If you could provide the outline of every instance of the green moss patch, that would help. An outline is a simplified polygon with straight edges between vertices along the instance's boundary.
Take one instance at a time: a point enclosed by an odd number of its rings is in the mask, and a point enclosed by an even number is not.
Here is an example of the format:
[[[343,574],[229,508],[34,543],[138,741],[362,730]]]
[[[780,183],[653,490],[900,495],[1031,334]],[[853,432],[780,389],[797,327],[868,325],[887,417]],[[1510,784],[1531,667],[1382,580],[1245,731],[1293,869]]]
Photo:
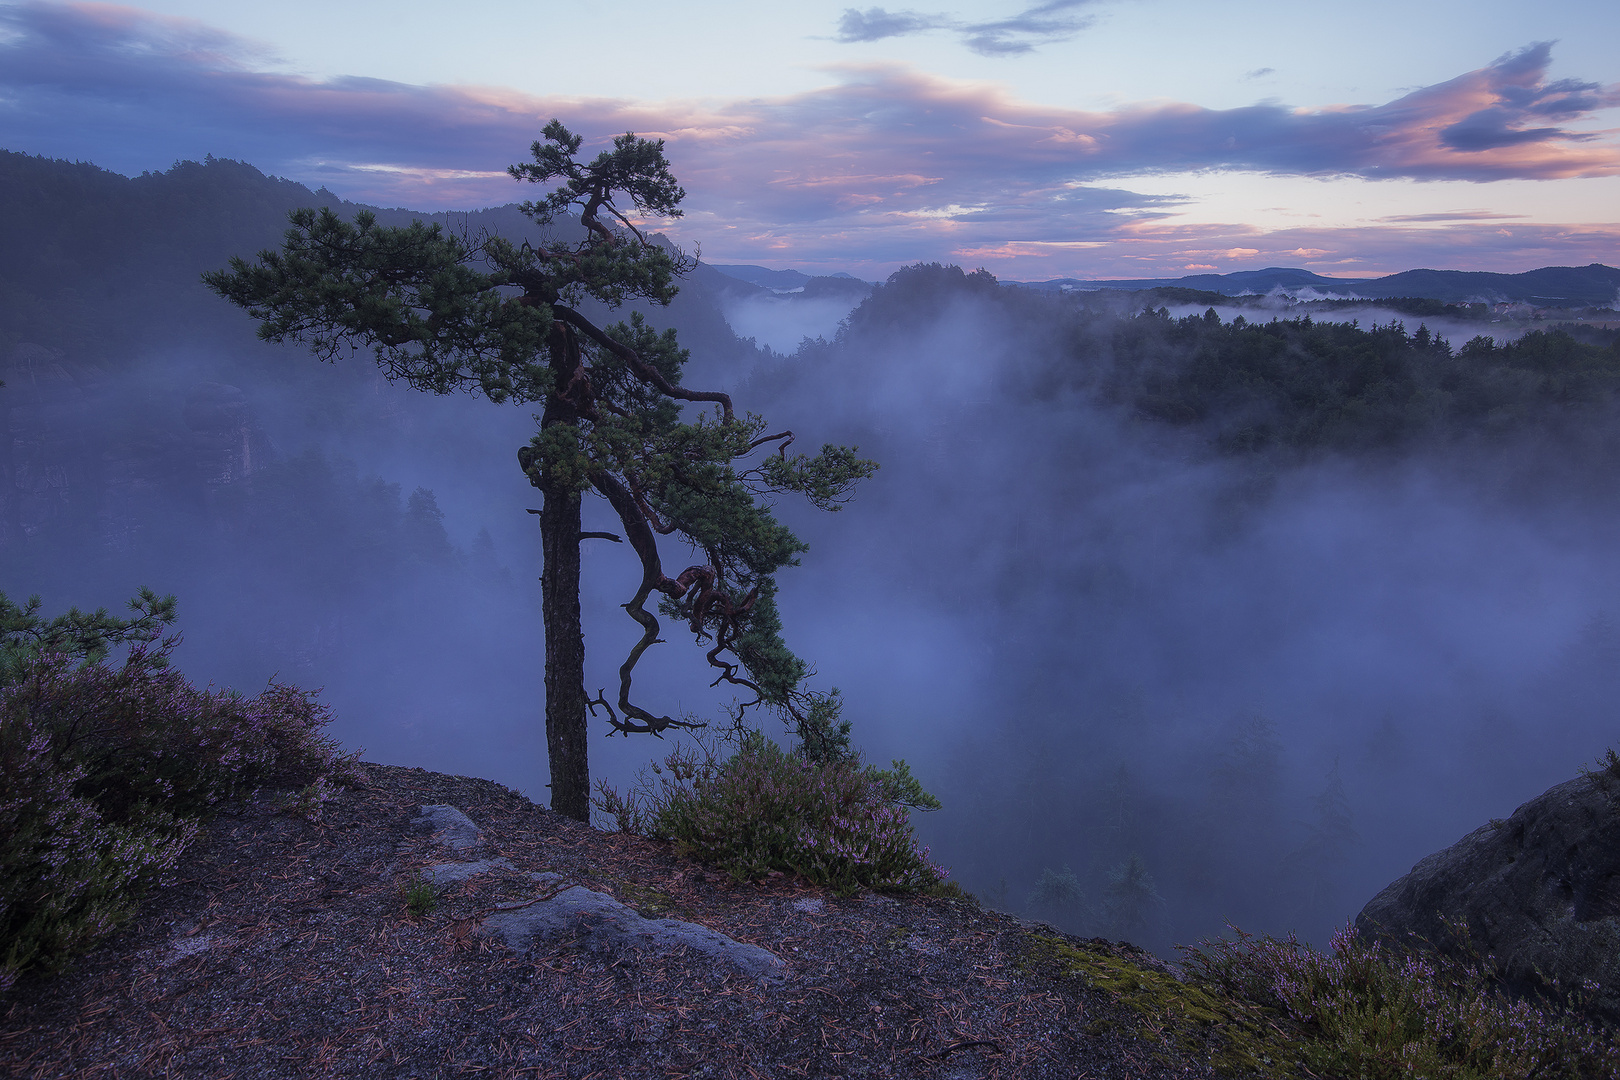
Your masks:
[[[639,914],[647,918],[661,918],[667,916],[679,906],[676,900],[671,894],[657,888],[626,881],[615,882],[615,889],[620,895],[620,899]]]
[[[1157,1036],[1165,1046],[1181,1054],[1209,1062],[1224,1076],[1278,1078],[1300,1076],[1301,1042],[1278,1017],[1261,1008],[1177,979],[1172,974],[1133,960],[1124,950],[1104,942],[1080,944],[1055,935],[1030,934],[1021,963],[1027,973],[1078,981],[1084,989],[1104,994],[1127,1014],[1134,1029]],[[1117,1027],[1121,1019],[1101,1014],[1092,1020],[1093,1031]]]

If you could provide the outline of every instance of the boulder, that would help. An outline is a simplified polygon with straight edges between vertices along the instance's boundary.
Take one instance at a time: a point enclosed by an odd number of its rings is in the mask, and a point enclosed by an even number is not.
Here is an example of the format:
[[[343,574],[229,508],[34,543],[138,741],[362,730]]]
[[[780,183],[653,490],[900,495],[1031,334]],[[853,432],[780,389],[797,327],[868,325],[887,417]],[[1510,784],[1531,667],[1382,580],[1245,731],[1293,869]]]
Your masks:
[[[1450,847],[1420,861],[1411,872],[1382,890],[1356,919],[1357,932],[1404,946],[1435,949],[1462,960],[1466,947],[1451,927],[1465,927],[1473,949],[1491,959],[1506,987],[1519,993],[1534,993],[1546,987],[1589,994],[1589,1012],[1610,1023],[1620,1023],[1620,774],[1607,768],[1557,786],[1519,807],[1509,819],[1492,821]]]
[[[415,829],[432,833],[434,841],[458,853],[464,853],[479,850],[483,845],[483,836],[476,824],[459,808],[445,804],[421,805],[418,815],[410,822]]]
[[[685,948],[755,979],[772,982],[782,979],[787,966],[774,954],[758,946],[737,941],[706,926],[669,918],[647,919],[610,896],[578,885],[570,885],[555,873],[533,875],[537,882],[553,891],[532,902],[512,905],[482,921],[479,934],[500,937],[513,950],[528,951],[536,941],[564,939],[616,955],[630,949],[664,952]]]

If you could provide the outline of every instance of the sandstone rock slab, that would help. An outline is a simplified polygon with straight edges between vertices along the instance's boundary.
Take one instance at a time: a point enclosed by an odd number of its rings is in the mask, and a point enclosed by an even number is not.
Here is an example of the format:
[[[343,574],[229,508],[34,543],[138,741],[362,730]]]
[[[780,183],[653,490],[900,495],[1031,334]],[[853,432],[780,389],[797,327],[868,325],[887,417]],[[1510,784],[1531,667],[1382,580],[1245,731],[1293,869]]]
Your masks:
[[[483,843],[482,833],[471,819],[462,811],[454,806],[443,804],[429,804],[420,807],[420,812],[410,823],[419,830],[432,832],[436,841],[455,852],[471,852],[481,847]]]
[[[1368,903],[1356,920],[1357,931],[1402,945],[1436,949],[1457,957],[1462,948],[1446,922],[1466,927],[1474,949],[1492,957],[1505,983],[1514,990],[1533,991],[1547,978],[1570,990],[1583,987],[1592,994],[1592,1011],[1611,1022],[1620,1022],[1620,777],[1607,770],[1561,784],[1519,807],[1511,817],[1487,824],[1441,852],[1430,855]]]
[[[536,940],[572,939],[612,952],[627,950],[671,951],[684,946],[753,978],[774,980],[785,974],[785,962],[764,948],[740,942],[704,926],[670,918],[647,919],[608,895],[575,884],[546,899],[485,917],[478,931],[483,936],[499,936],[513,950],[528,951]],[[534,875],[546,885],[556,885],[555,875]]]
[[[467,880],[472,877],[500,869],[515,870],[514,865],[504,857],[462,862],[451,862],[432,865],[422,871],[423,878],[435,885],[440,887]]]

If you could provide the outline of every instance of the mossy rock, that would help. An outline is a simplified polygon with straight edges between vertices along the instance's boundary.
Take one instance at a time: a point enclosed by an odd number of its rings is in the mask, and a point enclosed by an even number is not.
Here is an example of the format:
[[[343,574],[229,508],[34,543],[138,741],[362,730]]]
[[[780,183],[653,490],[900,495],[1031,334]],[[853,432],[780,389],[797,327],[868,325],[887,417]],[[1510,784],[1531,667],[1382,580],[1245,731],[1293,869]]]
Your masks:
[[[645,918],[663,918],[678,910],[680,906],[677,900],[670,894],[657,888],[626,881],[614,882],[615,890],[623,902]]]

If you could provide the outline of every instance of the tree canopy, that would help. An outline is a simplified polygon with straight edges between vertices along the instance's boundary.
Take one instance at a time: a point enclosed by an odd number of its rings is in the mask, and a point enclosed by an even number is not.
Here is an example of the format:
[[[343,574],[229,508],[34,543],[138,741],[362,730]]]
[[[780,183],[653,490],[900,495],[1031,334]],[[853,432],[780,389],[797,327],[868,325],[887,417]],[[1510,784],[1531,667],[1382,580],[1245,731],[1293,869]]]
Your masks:
[[[646,709],[632,696],[635,665],[660,634],[659,616],[645,606],[657,593],[659,614],[684,620],[722,683],[744,692],[738,714],[759,705],[780,711],[813,754],[837,753],[848,744],[835,695],[806,689],[807,665],[786,647],[775,602],[775,572],[796,562],[806,546],[774,517],[767,499],[796,492],[821,509],[837,510],[855,484],[877,468],[848,448],[826,445],[815,455],[789,454],[795,433],[769,430],[763,418],[737,412],[727,393],[687,389],[679,381],[687,356],[672,331],[658,332],[640,315],[601,327],[580,308],[587,298],[614,308],[634,299],[667,305],[690,260],[642,231],[647,217],[679,217],[683,192],[669,170],[662,143],[626,133],[587,163],[578,156],[584,140],[553,119],[512,177],[553,187],[521,209],[546,231],[538,242],[490,235],[457,235],[431,223],[385,228],[366,212],[347,222],[329,210],[297,209],[281,248],[204,275],[206,284],[259,320],[259,336],[270,342],[303,342],[325,360],[367,347],[386,376],[436,394],[467,390],[499,403],[544,403],[538,433],[517,453],[520,466],[541,493],[548,741],[554,809],[584,820],[590,812],[584,737],[587,711],[605,710],[611,731],[653,733],[700,723]],[[641,563],[642,577],[625,609],[644,631],[621,665],[617,702],[586,696],[579,608],[579,543],[594,537],[629,542]],[[581,496],[589,490],[607,499],[625,535],[581,533]],[[707,560],[670,575],[663,566],[657,538],[671,535],[688,542]]]
[[[14,683],[28,663],[43,655],[62,655],[75,662],[100,663],[116,645],[149,643],[160,638],[163,628],[175,620],[176,599],[143,588],[127,603],[134,617],[121,619],[102,608],[88,614],[76,608],[48,620],[39,614],[43,603],[37,594],[20,606],[0,592],[0,688]]]

